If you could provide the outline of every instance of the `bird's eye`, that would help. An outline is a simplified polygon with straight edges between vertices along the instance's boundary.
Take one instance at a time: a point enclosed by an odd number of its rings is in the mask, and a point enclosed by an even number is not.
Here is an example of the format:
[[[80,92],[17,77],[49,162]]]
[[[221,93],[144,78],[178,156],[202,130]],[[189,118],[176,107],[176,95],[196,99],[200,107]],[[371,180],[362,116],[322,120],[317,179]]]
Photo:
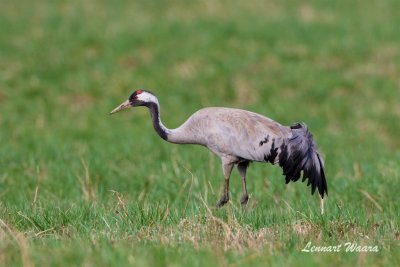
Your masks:
[[[129,98],[130,101],[136,100],[138,99],[138,95],[144,92],[144,91],[139,89],[137,90],[133,93],[132,94]]]
[[[137,99],[137,95],[136,94],[132,94],[129,98],[130,103],[131,102]]]

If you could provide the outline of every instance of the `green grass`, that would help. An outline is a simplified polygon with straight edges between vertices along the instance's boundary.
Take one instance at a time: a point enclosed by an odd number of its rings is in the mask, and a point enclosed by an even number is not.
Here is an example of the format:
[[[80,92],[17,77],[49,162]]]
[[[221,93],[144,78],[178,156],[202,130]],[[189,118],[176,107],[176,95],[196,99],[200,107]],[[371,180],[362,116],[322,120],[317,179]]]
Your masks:
[[[400,1],[393,1],[193,1],[116,1],[1,1],[0,15],[0,265],[11,266],[214,266],[322,266],[393,266],[400,261],[399,241],[400,141],[400,77]],[[202,147],[172,145],[161,140],[153,131],[147,110],[138,108],[109,117],[108,112],[128,97],[134,88],[146,88],[155,92],[160,99],[164,124],[175,128],[195,111],[203,106],[228,106],[248,109],[268,116],[284,124],[305,120],[310,128],[325,159],[329,191],[324,216],[319,215],[319,198],[310,194],[310,189],[300,182],[286,185],[278,167],[265,164],[252,164],[248,174],[249,205],[245,211],[240,208],[240,180],[236,171],[231,178],[231,203],[222,209],[214,209],[223,181],[219,159]],[[379,246],[378,253],[305,253],[301,251],[310,240],[315,245],[325,246],[356,242],[361,245]]]

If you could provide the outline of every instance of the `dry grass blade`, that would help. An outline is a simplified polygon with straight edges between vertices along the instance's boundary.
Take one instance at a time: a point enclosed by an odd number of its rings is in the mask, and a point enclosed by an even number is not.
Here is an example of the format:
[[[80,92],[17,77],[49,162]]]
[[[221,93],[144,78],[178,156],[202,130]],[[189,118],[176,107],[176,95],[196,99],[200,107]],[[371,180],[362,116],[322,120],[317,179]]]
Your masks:
[[[84,176],[82,177],[79,175],[77,175],[78,178],[81,185],[83,196],[84,194],[84,199],[89,202],[91,202],[96,200],[96,192],[90,176],[89,168],[87,164],[83,158],[81,160],[84,170]]]
[[[123,211],[123,215],[126,217],[128,217],[128,211],[126,207],[125,200],[124,202],[123,196],[122,194],[118,192],[113,190],[108,190],[112,193],[117,197],[116,211],[117,212],[119,213],[117,207]]]
[[[192,192],[192,188],[194,179],[194,175],[191,171],[184,167],[187,172],[191,175],[191,183],[190,185],[188,194],[185,204],[183,211],[183,214],[187,213],[186,212],[187,207],[189,202],[191,198]]]
[[[39,189],[39,185],[37,185],[35,189],[35,192],[33,200],[31,204],[32,209],[34,210],[36,206],[36,203]]]
[[[54,227],[52,227],[52,228],[41,231],[35,234],[36,237],[39,237],[44,235],[48,233],[49,232],[54,231]]]
[[[212,211],[205,202],[203,198],[200,195],[200,199],[203,203],[206,208],[209,220],[207,224],[202,226],[208,231],[214,228],[213,236],[211,240],[218,243],[223,242],[224,246],[224,251],[233,250],[243,253],[245,251],[250,248],[255,249],[259,249],[270,243],[268,239],[271,233],[271,229],[267,228],[262,228],[258,230],[254,230],[249,226],[240,224],[237,218],[233,215],[230,216],[229,223],[225,222],[221,219],[215,216]],[[220,232],[222,228],[222,233]]]
[[[36,231],[37,231],[41,230],[37,227],[36,223],[35,223],[28,217],[20,212],[17,213],[17,214],[25,219],[31,223],[34,228],[35,226]]]
[[[383,210],[382,206],[380,205],[379,204],[367,191],[363,190],[359,190],[368,200],[372,202],[377,209],[382,212]]]
[[[0,222],[3,228],[5,228],[8,233],[17,243],[20,250],[21,256],[22,266],[27,267],[29,267],[34,266],[31,259],[29,252],[29,246],[28,241],[22,233],[15,233],[15,231],[11,229],[11,227],[6,224],[1,218]]]

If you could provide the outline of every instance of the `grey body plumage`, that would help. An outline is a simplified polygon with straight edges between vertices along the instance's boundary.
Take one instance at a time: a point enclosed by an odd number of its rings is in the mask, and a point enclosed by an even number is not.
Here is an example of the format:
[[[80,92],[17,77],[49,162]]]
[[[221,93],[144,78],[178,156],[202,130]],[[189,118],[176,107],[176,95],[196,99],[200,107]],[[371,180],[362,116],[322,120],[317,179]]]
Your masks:
[[[241,202],[244,206],[248,200],[246,185],[246,171],[250,162],[268,162],[272,164],[279,164],[283,171],[287,183],[299,180],[302,175],[302,180],[308,179],[307,185],[311,185],[312,195],[317,188],[322,199],[327,192],[327,187],[323,162],[317,150],[315,142],[307,127],[303,124],[297,123],[290,127],[284,126],[270,119],[256,113],[239,109],[216,107],[204,108],[196,112],[191,116],[179,127],[175,129],[167,129],[160,120],[160,108],[158,100],[155,95],[148,91],[142,90],[137,90],[128,99],[110,113],[114,113],[131,106],[145,106],[149,108],[155,131],[166,141],[178,144],[198,144],[206,147],[221,158],[225,181],[223,193],[217,206],[221,206],[229,201],[229,180],[232,169],[236,165],[242,180],[242,187],[243,193]]]

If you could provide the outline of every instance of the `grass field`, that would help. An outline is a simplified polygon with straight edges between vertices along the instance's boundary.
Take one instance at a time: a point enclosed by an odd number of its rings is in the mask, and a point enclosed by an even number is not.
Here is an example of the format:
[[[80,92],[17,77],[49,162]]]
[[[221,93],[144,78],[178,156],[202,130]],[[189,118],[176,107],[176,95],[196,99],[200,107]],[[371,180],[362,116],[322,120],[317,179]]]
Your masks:
[[[5,1],[0,3],[0,265],[9,266],[288,266],[394,266],[400,262],[399,198],[400,184],[400,2],[395,0],[367,1],[141,1],[22,1]],[[319,211],[319,198],[302,182],[285,184],[279,167],[263,164],[252,164],[248,174],[249,206],[243,211],[240,206],[241,184],[236,170],[231,179],[231,202],[222,209],[215,209],[223,181],[219,159],[202,147],[172,145],[161,140],[153,131],[147,109],[138,108],[109,117],[108,112],[127,98],[135,88],[146,88],[155,92],[160,99],[164,124],[172,128],[178,126],[193,112],[204,106],[227,106],[248,109],[265,115],[287,125],[297,121],[307,122],[325,159],[329,191],[323,217]],[[313,253],[301,252],[308,242],[315,246],[333,246],[353,242],[363,246],[378,246],[379,252],[360,253],[356,252]]]

